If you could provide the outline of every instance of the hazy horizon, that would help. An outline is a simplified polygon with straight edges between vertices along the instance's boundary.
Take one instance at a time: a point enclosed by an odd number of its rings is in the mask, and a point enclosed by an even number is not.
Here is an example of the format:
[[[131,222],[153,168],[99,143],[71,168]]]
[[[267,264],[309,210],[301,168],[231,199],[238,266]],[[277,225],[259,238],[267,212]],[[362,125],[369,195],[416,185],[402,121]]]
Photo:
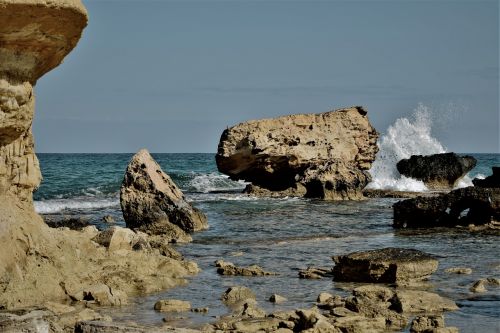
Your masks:
[[[433,134],[448,150],[463,153],[500,153],[498,1],[303,1],[184,1],[84,1],[89,13],[89,23],[79,43],[61,65],[40,79],[35,90],[37,100],[33,127],[37,153],[132,153],[144,147],[153,152],[192,153],[215,153],[220,135],[225,128],[247,120],[273,117],[297,113],[317,113],[354,105],[367,107],[369,120],[381,134],[398,118],[410,116],[420,102],[431,109],[434,122]]]

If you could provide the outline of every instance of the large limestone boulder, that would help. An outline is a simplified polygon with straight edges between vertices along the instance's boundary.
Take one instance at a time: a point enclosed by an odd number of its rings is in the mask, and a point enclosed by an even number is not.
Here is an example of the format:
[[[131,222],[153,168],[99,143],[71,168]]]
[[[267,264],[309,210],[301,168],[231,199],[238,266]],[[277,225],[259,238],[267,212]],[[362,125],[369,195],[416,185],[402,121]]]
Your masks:
[[[361,191],[371,179],[368,172],[378,150],[376,143],[378,134],[367,118],[367,111],[361,107],[352,107],[329,112],[316,114],[300,114],[268,119],[248,121],[227,129],[223,132],[219,143],[216,161],[219,170],[236,180],[244,180],[252,183],[247,191],[259,195],[292,195],[335,200],[340,199],[359,199],[363,197]]]
[[[417,228],[440,227],[453,227],[459,225],[482,225],[490,223],[493,220],[500,221],[500,187],[494,188],[489,188],[473,186],[454,190],[449,193],[434,197],[418,197],[397,202],[393,206],[394,216],[392,225],[396,228]]]
[[[391,283],[411,282],[426,279],[437,270],[438,262],[434,257],[428,254],[414,249],[396,248],[385,248],[381,249],[358,252],[334,257],[335,264],[333,272],[335,281],[362,282]]]
[[[475,158],[471,156],[460,156],[452,152],[446,153],[422,156],[423,155],[413,155],[408,159],[402,159],[397,164],[397,169],[402,175],[419,180],[423,181],[428,188],[436,190],[451,189],[455,187],[460,179],[461,179],[471,170],[475,167],[477,162]]]
[[[167,174],[163,172],[160,166],[152,157],[147,150],[143,149],[133,156],[127,168],[120,192],[120,202],[123,214],[127,227],[143,231],[151,235],[165,235],[173,241],[181,241],[190,240],[186,233],[206,229],[208,225],[204,214],[187,202],[182,192]]]

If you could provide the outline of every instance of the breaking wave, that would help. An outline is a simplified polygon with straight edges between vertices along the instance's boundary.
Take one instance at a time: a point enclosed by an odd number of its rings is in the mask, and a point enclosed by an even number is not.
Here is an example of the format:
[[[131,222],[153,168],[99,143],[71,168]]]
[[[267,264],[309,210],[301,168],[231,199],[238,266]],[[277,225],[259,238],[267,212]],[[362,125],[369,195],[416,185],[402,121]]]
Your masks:
[[[70,199],[52,199],[41,201],[34,201],[35,211],[41,214],[52,214],[64,211],[65,210],[84,210],[106,208],[117,206],[120,204],[117,198],[95,199],[87,197],[75,197]]]
[[[430,109],[424,105],[420,103],[410,119],[406,118],[399,118],[388,128],[386,133],[379,139],[378,143],[379,151],[370,171],[372,178],[372,182],[366,187],[373,189],[383,189],[420,192],[428,190],[422,181],[416,180],[400,175],[396,167],[397,162],[402,159],[408,158],[412,155],[427,155],[447,152],[445,148],[437,139],[432,136],[432,121]],[[462,182],[466,185],[466,180]]]
[[[201,174],[195,175],[193,179],[189,183],[187,190],[191,192],[203,193],[220,192],[229,192],[242,191],[245,187],[247,183],[240,181],[233,181],[227,176],[213,172],[208,174]]]

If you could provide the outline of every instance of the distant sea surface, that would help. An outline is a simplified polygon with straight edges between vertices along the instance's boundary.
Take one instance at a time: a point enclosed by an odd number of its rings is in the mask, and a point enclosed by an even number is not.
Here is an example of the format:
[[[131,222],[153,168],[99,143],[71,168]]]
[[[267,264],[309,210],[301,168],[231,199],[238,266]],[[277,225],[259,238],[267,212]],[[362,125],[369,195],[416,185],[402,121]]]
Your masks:
[[[486,277],[500,277],[500,247],[497,235],[471,234],[461,230],[432,231],[424,233],[401,232],[392,228],[392,205],[398,199],[372,199],[356,202],[327,202],[294,198],[270,199],[249,197],[241,193],[246,183],[232,181],[217,171],[213,154],[151,154],[184,192],[187,198],[207,215],[210,229],[193,234],[193,243],[176,246],[188,259],[196,261],[202,270],[187,286],[175,288],[163,293],[137,298],[131,305],[107,310],[115,318],[150,324],[161,324],[164,316],[152,310],[154,302],[162,296],[189,300],[193,307],[210,307],[208,315],[189,313],[188,318],[173,324],[193,326],[213,320],[212,316],[225,314],[226,310],[219,297],[229,286],[246,285],[255,291],[260,305],[268,311],[312,306],[318,294],[323,291],[345,295],[354,285],[334,282],[327,278],[320,280],[298,280],[298,269],[311,265],[332,267],[331,256],[356,251],[392,246],[418,249],[438,256],[441,265],[430,281],[432,290],[455,300],[460,305],[460,311],[445,314],[447,326],[458,326],[462,332],[499,332],[500,289],[477,295],[469,293],[468,289],[475,280]],[[38,154],[44,179],[40,188],[34,195],[36,209],[39,213],[83,217],[102,229],[110,226],[100,221],[104,215],[112,215],[120,226],[125,226],[119,204],[119,189],[127,165],[133,154]],[[281,275],[268,277],[220,277],[212,263],[218,259],[224,259],[239,265],[257,264]],[[500,154],[472,154],[478,161],[476,168],[470,172],[466,182],[477,176],[483,177],[491,174],[491,166],[500,165]],[[445,273],[444,269],[458,266],[470,267],[474,270],[472,275],[454,275]],[[283,305],[273,305],[266,301],[273,292],[289,299]]]

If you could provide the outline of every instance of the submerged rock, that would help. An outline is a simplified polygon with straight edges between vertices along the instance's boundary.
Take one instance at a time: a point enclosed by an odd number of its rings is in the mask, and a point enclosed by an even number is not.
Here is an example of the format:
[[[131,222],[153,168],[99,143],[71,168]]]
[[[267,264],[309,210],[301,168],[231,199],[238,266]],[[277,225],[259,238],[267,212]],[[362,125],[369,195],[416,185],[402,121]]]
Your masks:
[[[163,235],[173,241],[189,241],[191,237],[186,233],[206,229],[208,225],[204,214],[187,202],[181,191],[146,150],[142,149],[133,156],[127,168],[120,192],[120,202],[123,214],[127,227],[145,232],[154,235]]]
[[[364,198],[361,191],[371,179],[368,172],[378,150],[376,143],[378,135],[368,120],[365,109],[361,107],[353,107],[319,114],[302,114],[245,122],[225,130],[220,139],[216,159],[218,170],[236,180],[240,179],[253,183],[247,190],[256,195],[290,195],[335,200]]]
[[[226,262],[222,260],[218,260],[214,263],[217,268],[217,273],[221,275],[244,276],[262,276],[277,275],[277,273],[270,272],[264,271],[261,267],[256,265],[252,265],[247,267],[238,267],[234,265],[234,264],[230,262]]]
[[[333,276],[333,273],[331,268],[318,267],[314,267],[310,266],[305,269],[301,269],[298,274],[299,278],[304,279],[320,279],[324,277],[329,277]]]
[[[458,225],[467,225],[471,224],[478,225],[487,224],[491,222],[492,218],[496,220],[500,220],[500,188],[486,188],[474,186],[458,189],[436,197],[421,197],[400,201],[393,205],[394,214],[393,227],[398,228],[444,227],[452,227]]]
[[[444,153],[424,156],[420,155],[413,155],[408,159],[400,160],[397,164],[397,169],[402,175],[419,180],[423,181],[428,188],[437,190],[454,188],[457,184],[459,180],[463,178],[467,173],[475,167],[477,162],[475,158],[471,156],[460,156],[454,153]]]
[[[351,253],[351,254],[334,257],[335,265],[333,271],[335,281],[366,282],[389,283],[396,283],[408,281],[419,281],[427,278],[437,270],[438,262],[434,257],[428,254],[414,249],[394,248],[385,248],[382,249]]]
[[[242,286],[235,286],[227,289],[223,294],[221,298],[227,304],[231,304],[243,301],[248,299],[252,299],[255,300],[256,296],[252,290],[246,287]]]

